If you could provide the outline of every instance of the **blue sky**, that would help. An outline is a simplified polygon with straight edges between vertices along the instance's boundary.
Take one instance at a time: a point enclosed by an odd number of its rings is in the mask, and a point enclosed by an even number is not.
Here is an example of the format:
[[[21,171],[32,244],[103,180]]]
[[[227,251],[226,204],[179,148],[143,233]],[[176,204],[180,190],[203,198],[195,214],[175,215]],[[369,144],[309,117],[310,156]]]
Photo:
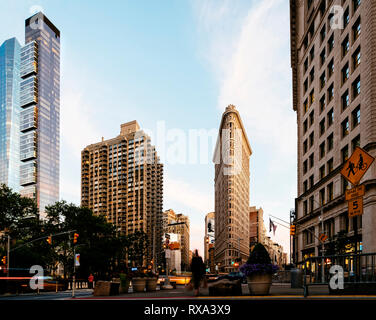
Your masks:
[[[24,20],[40,8],[61,31],[61,199],[80,204],[80,152],[86,145],[119,135],[120,124],[136,119],[142,127],[155,132],[158,123],[164,123],[166,130],[177,129],[186,134],[193,129],[218,130],[222,113],[228,104],[234,104],[241,114],[253,151],[250,162],[251,173],[250,205],[264,208],[264,222],[269,228],[269,214],[287,220],[296,195],[296,123],[291,100],[291,80],[289,42],[289,15],[288,0],[191,0],[118,1],[70,0],[23,1],[1,0],[0,23],[0,42],[14,36],[24,44]],[[203,249],[204,215],[214,209],[214,165],[208,160],[207,163],[183,164],[165,163],[164,209],[172,208],[177,212],[189,215],[191,222],[191,248]],[[281,243],[288,251],[289,241],[288,230],[279,226],[273,239]],[[160,142],[153,138],[158,150]]]

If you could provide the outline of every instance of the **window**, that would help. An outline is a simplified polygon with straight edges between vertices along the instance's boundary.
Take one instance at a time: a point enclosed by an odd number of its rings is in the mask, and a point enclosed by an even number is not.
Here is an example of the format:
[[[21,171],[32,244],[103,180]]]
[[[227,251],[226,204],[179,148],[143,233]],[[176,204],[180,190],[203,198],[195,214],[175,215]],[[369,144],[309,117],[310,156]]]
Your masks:
[[[349,121],[347,117],[342,123],[341,125],[342,131],[342,138],[348,135],[349,133]]]
[[[342,84],[344,84],[349,78],[349,64],[347,63],[342,70]]]
[[[310,121],[309,125],[311,126],[314,122],[314,110],[310,113],[309,117],[309,121]]]
[[[328,89],[328,102],[330,102],[334,97],[334,84],[333,85],[332,83]]]
[[[313,3],[313,0],[308,0],[307,6],[308,10],[310,9]]]
[[[360,16],[357,21],[354,24],[352,29],[353,31],[353,42],[355,42],[359,37],[361,33],[361,27]]]
[[[315,51],[315,48],[314,45],[310,51],[310,58],[311,64],[314,59],[315,53],[314,55]]]
[[[320,204],[323,205],[325,204],[325,190],[324,188],[320,190]]]
[[[343,161],[343,163],[347,161],[348,157],[349,150],[348,149],[348,145],[346,145],[341,151],[342,163]]]
[[[333,140],[334,142],[333,137],[333,133],[329,135],[327,139],[328,151],[332,150],[333,148]]]
[[[314,96],[314,90],[312,90],[309,97],[310,101],[310,105],[312,105],[314,102],[315,101]]]
[[[325,86],[326,82],[326,76],[325,71],[324,71],[320,78],[321,89]]]
[[[343,23],[345,29],[349,23],[350,19],[349,8],[347,8],[344,13],[343,18]]]
[[[307,57],[304,63],[304,74],[308,69],[308,59]]]
[[[353,0],[353,12],[355,12],[357,10],[361,3],[361,0]]]
[[[309,157],[309,168],[312,168],[314,165],[314,153],[312,153]]]
[[[320,159],[322,159],[325,155],[325,141],[321,143],[320,146]]]
[[[303,144],[303,154],[305,154],[307,152],[308,148],[308,142],[306,139]]]
[[[306,215],[307,215],[308,211],[308,204],[306,199],[303,203],[303,214]]]
[[[355,99],[360,93],[361,88],[360,85],[360,76],[353,82],[352,86],[353,92],[353,99]]]
[[[314,198],[312,195],[309,199],[310,208],[310,212],[313,212],[314,208]],[[310,233],[307,234],[311,235]]]
[[[325,119],[321,119],[323,120],[320,122],[320,137],[325,131]]]
[[[323,179],[325,176],[325,165],[324,165],[320,167],[320,179]]]
[[[320,32],[321,43],[325,40],[326,34],[326,26],[324,23],[324,25]]]
[[[303,128],[304,134],[307,132],[308,128],[308,120],[306,119],[303,124]]]
[[[320,55],[320,60],[321,66],[324,65],[326,58],[326,49],[324,48]]]
[[[358,106],[352,113],[352,128],[354,128],[360,124],[360,106]]]
[[[353,139],[352,142],[352,151],[354,151],[356,147],[360,147],[360,135],[359,135]]]
[[[329,38],[328,43],[328,51],[329,53],[333,50],[334,46],[334,34],[331,34],[333,35]]]
[[[328,67],[328,78],[329,78],[333,75],[334,71],[334,61],[333,59],[329,62]]]
[[[325,94],[321,97],[320,102],[320,112],[322,112],[325,108],[325,104],[326,98]]]
[[[327,187],[327,195],[328,201],[334,200],[333,199],[333,195],[334,197],[333,190],[333,183],[330,183]]]
[[[349,105],[350,104],[349,97],[349,93],[347,89],[344,94],[343,94],[341,98],[342,104],[342,111],[346,109]]]
[[[327,116],[328,122],[328,127],[332,125],[334,121],[334,110],[332,109],[328,112]]]
[[[306,93],[308,89],[308,77],[304,82],[304,93]]]
[[[305,174],[308,170],[308,162],[306,159],[303,164],[303,173]]]
[[[304,102],[303,106],[304,110],[304,112],[307,112],[308,108],[308,102],[307,98]]]
[[[358,47],[354,53],[352,57],[353,65],[353,70],[357,69],[357,68],[360,64],[361,60],[361,56],[360,47]]]
[[[310,83],[312,84],[314,80],[314,77],[315,73],[314,66],[310,72]]]
[[[304,44],[304,50],[306,50],[308,46],[308,34],[304,39],[303,46]]]
[[[307,192],[308,188],[308,181],[306,181],[308,180],[304,181],[303,186],[303,191],[306,192]]]
[[[309,137],[309,146],[312,147],[314,143],[314,132],[312,132]]]
[[[314,184],[314,175],[311,175],[309,179],[310,184],[310,188],[312,188]]]
[[[345,57],[349,51],[350,46],[349,37],[348,35],[342,43],[342,57]]]
[[[331,159],[327,162],[327,172],[328,174],[332,172],[333,170],[333,158]]]

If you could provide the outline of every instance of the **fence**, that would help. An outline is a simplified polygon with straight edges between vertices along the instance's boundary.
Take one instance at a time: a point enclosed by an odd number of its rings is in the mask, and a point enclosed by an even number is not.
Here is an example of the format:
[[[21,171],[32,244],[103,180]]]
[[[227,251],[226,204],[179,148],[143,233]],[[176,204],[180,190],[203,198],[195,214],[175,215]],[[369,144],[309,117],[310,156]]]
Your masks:
[[[298,266],[303,270],[304,274],[303,279],[304,295],[308,296],[308,287],[311,285],[329,285],[334,273],[330,274],[331,266],[340,266],[343,271],[343,280],[345,289],[350,289],[347,291],[363,291],[362,293],[371,290],[376,290],[376,253],[364,253],[362,254],[355,254],[335,255],[312,257],[308,258]],[[329,287],[330,291],[334,291],[335,290]]]

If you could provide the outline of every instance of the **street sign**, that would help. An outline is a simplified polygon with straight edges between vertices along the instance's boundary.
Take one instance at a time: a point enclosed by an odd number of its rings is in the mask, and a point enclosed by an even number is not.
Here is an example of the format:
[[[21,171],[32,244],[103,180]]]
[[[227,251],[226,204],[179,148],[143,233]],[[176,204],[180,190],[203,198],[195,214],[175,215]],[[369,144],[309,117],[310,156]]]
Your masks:
[[[374,160],[374,158],[365,151],[359,147],[356,147],[352,155],[346,162],[342,170],[341,169],[341,174],[353,185],[357,185],[363,176],[371,165]]]
[[[80,266],[80,254],[75,254],[75,266]]]
[[[349,201],[348,204],[348,214],[349,218],[359,215],[362,215],[363,213],[363,198],[361,197]]]
[[[357,185],[359,186],[355,186],[355,187],[348,190],[346,190],[345,195],[345,200],[348,201],[364,196],[365,192],[365,186],[363,185]]]
[[[320,234],[319,236],[319,240],[322,242],[325,242],[328,238],[328,236],[324,234]]]

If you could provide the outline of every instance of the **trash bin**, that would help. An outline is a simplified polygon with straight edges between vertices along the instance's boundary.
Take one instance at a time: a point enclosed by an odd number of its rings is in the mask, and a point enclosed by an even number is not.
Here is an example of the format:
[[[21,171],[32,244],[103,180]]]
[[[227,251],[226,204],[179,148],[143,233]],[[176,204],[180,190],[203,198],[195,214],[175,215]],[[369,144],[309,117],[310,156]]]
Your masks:
[[[303,273],[301,269],[300,269],[294,268],[296,269],[291,269],[291,288],[302,288],[303,286]]]

